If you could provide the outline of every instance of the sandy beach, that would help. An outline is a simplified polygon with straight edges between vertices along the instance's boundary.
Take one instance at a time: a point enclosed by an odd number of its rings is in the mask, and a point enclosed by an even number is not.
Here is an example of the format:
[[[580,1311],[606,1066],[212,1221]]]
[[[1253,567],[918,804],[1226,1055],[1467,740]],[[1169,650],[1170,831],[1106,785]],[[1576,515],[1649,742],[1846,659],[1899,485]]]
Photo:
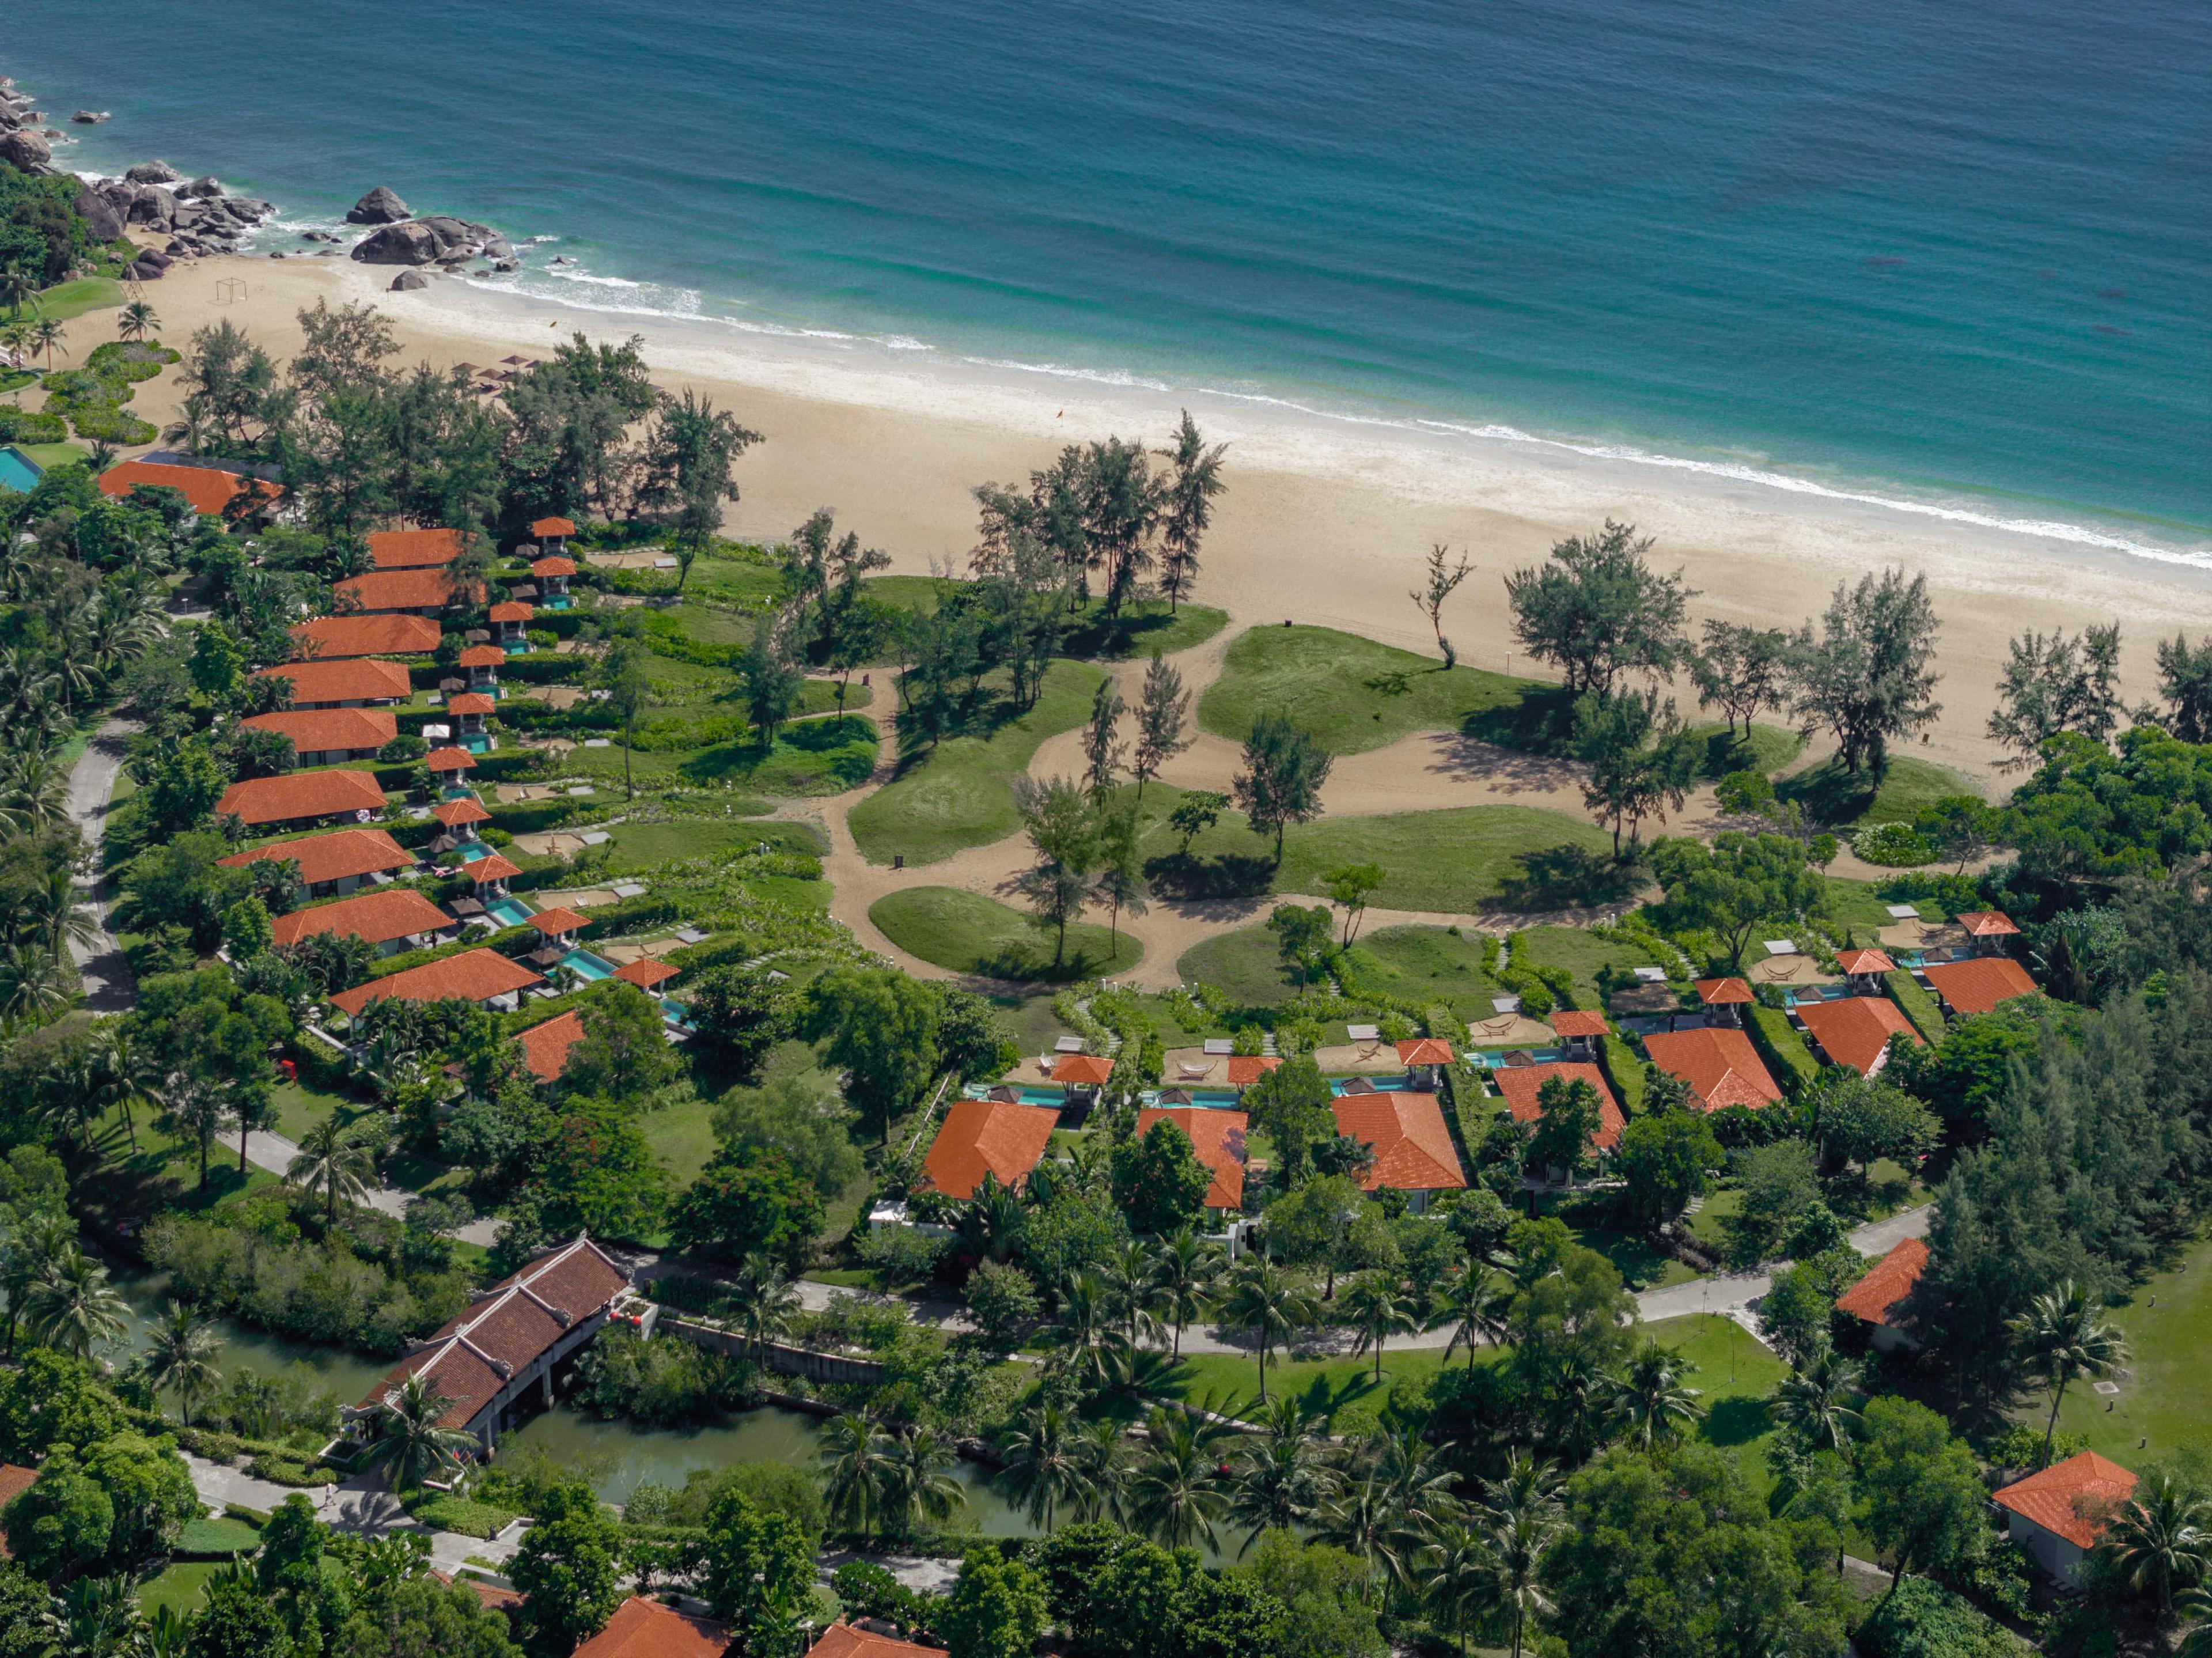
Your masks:
[[[2124,682],[2132,701],[2154,694],[2154,639],[2212,629],[2212,570],[1708,475],[1379,422],[1370,426],[1237,399],[919,359],[865,343],[747,333],[713,323],[623,316],[527,299],[436,276],[422,293],[386,293],[392,271],[336,259],[242,258],[181,264],[148,290],[170,343],[228,318],[283,359],[297,345],[296,312],[317,300],[374,301],[392,320],[410,361],[490,363],[514,351],[539,355],[578,327],[597,341],[641,334],[658,385],[708,395],[768,438],[740,463],[743,498],[726,517],[732,534],[776,539],[824,505],[908,574],[965,560],[974,534],[973,485],[1024,477],[1063,443],[1116,434],[1160,442],[1187,402],[1208,437],[1232,446],[1197,597],[1229,610],[1235,627],[1290,620],[1338,627],[1419,650],[1434,644],[1407,594],[1432,542],[1466,550],[1479,569],[1447,613],[1446,628],[1471,665],[1527,672],[1534,665],[1513,655],[1500,578],[1565,536],[1620,519],[1657,537],[1656,562],[1686,571],[1695,616],[1792,626],[1817,613],[1836,583],[1889,563],[1927,574],[1943,624],[1943,718],[1918,754],[1994,781],[1996,752],[1983,733],[2008,640],[2017,633],[2118,618],[2124,627]],[[173,375],[141,389],[136,407],[158,423],[175,412]],[[112,313],[93,313],[69,325],[72,357],[111,335]]]

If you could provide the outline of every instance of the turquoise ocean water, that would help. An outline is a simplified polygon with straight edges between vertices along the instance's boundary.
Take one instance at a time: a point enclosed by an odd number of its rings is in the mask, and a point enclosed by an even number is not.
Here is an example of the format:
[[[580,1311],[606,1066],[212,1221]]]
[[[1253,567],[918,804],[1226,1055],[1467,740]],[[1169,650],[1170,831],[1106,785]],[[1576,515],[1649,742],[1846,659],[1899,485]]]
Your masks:
[[[740,327],[840,333],[1019,369],[1208,389],[1521,441],[1526,435],[1991,517],[2072,525],[2071,539],[2212,556],[2212,9],[2190,0],[2097,7],[2034,0],[1978,4],[1534,0],[1517,5],[1133,0],[1111,8],[1006,0],[763,3],[272,0],[11,0],[0,63],[63,118],[81,104],[116,112],[58,159],[109,170],[152,154],[279,202],[295,226],[327,222],[370,185],[544,242],[520,284],[611,310],[720,318]]]

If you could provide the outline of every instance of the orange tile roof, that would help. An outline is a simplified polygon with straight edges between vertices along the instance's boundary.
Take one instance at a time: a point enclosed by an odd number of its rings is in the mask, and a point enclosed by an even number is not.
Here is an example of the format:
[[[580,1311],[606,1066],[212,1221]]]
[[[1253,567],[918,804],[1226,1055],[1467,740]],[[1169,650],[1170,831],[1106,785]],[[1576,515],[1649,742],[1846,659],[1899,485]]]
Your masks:
[[[125,461],[102,473],[97,482],[101,493],[115,497],[126,496],[132,488],[141,485],[172,488],[184,494],[197,513],[217,518],[245,482],[241,475],[210,468],[181,466],[141,461]],[[256,479],[256,487],[266,500],[280,498],[285,493],[279,484]]]
[[[407,699],[413,690],[408,670],[401,664],[363,658],[297,662],[256,670],[253,678],[284,677],[290,682],[295,707],[319,703]]]
[[[1054,1083],[1083,1086],[1102,1086],[1110,1078],[1113,1061],[1103,1057],[1084,1054],[1061,1054],[1056,1060],[1049,1079]]]
[[[1618,1143],[1626,1121],[1601,1070],[1594,1064],[1582,1062],[1500,1067],[1486,1073],[1503,1095],[1516,1121],[1539,1122],[1543,1115],[1539,1096],[1545,1083],[1556,1077],[1588,1082],[1596,1090],[1600,1103],[1600,1125],[1591,1142],[1598,1151],[1609,1151]]]
[[[372,1002],[392,997],[416,1001],[435,1001],[453,998],[480,1002],[544,982],[542,975],[487,948],[479,948],[393,974],[331,996],[329,1000],[349,1015],[357,1014]]]
[[[0,1461],[0,1509],[37,1482],[40,1472],[34,1468]],[[0,1540],[0,1553],[4,1553],[4,1540]]]
[[[542,932],[550,935],[562,932],[580,932],[592,924],[589,918],[572,909],[556,908],[538,913],[531,917],[531,924]]]
[[[1374,1163],[1359,1177],[1363,1189],[1389,1188],[1404,1191],[1462,1189],[1468,1185],[1435,1094],[1414,1092],[1339,1096],[1333,1107],[1340,1131],[1374,1148]]]
[[[436,649],[441,633],[436,622],[428,617],[402,615],[320,616],[289,629],[293,638],[302,645],[303,654],[319,660],[377,655],[424,655]]]
[[[1870,1075],[1881,1060],[1891,1036],[1902,1033],[1921,1046],[1917,1033],[1899,1008],[1886,997],[1853,996],[1837,1000],[1799,1003],[1796,1011],[1829,1060]]]
[[[500,647],[486,644],[469,647],[462,651],[458,659],[459,665],[469,668],[484,666],[499,667],[507,661],[507,653]]]
[[[1449,1042],[1431,1038],[1419,1038],[1398,1042],[1394,1045],[1400,1062],[1409,1066],[1449,1065],[1455,1059],[1454,1050]]]
[[[1651,1060],[1660,1069],[1686,1082],[1702,1108],[1711,1111],[1737,1104],[1755,1108],[1780,1102],[1782,1096],[1744,1031],[1736,1028],[1711,1028],[1648,1035],[1644,1040]]]
[[[1695,981],[1693,986],[1702,1003],[1708,1006],[1752,1003],[1755,999],[1748,983],[1740,976]]]
[[[1173,1121],[1190,1139],[1197,1158],[1214,1176],[1205,1200],[1206,1208],[1241,1210],[1246,1170],[1248,1114],[1241,1111],[1194,1107],[1170,1108],[1152,1107],[1140,1112],[1135,1132],[1141,1139],[1157,1121]]]
[[[575,561],[562,556],[551,556],[536,560],[529,567],[532,575],[541,578],[557,576],[572,576],[579,573]]]
[[[1987,1012],[2008,999],[2039,993],[2039,987],[2019,963],[2009,957],[1992,956],[1928,966],[1923,971],[1942,1000],[1961,1017]]]
[[[1909,1236],[1894,1246],[1863,1277],[1837,1298],[1836,1308],[1869,1324],[1888,1326],[1890,1311],[1912,1291],[1929,1260],[1929,1248],[1923,1239]]]
[[[1549,1022],[1555,1034],[1561,1037],[1601,1036],[1607,1034],[1609,1027],[1606,1016],[1601,1011],[1570,1010],[1559,1010],[1550,1017]]]
[[[217,804],[218,815],[235,815],[250,826],[337,815],[359,811],[380,811],[386,804],[383,792],[369,772],[359,769],[333,768],[248,780],[231,785]]]
[[[1954,918],[1971,938],[1991,938],[2014,935],[2020,932],[2018,926],[2003,912],[1993,911],[1961,913]]]
[[[575,1649],[574,1658],[720,1658],[730,1644],[726,1627],[680,1612],[660,1603],[634,1596],[622,1603],[601,1632]]]
[[[380,569],[334,583],[334,592],[352,597],[363,613],[441,609],[458,602],[460,597],[451,577],[441,568]]]
[[[1881,950],[1871,949],[1839,950],[1838,957],[1839,969],[1846,975],[1867,974],[1882,974],[1896,970],[1896,964],[1889,956]]]
[[[1041,1160],[1060,1114],[1054,1109],[1018,1103],[964,1099],[954,1101],[925,1160],[925,1179],[933,1189],[956,1199],[970,1199],[988,1171],[1009,1187],[1020,1185]]]
[[[490,620],[496,623],[530,620],[534,615],[534,606],[529,604],[515,601],[508,601],[490,606],[488,615]]]
[[[445,746],[430,750],[425,756],[425,765],[431,772],[466,770],[473,768],[477,762],[475,757],[468,750],[456,746]]]
[[[944,1658],[938,1649],[864,1631],[841,1621],[828,1626],[806,1658]]]
[[[298,864],[302,882],[311,885],[414,866],[416,855],[398,847],[388,833],[380,829],[357,829],[275,841],[249,852],[227,856],[218,861],[225,867],[242,867],[261,859],[292,859]]]
[[[291,738],[295,752],[303,754],[346,750],[376,750],[397,736],[396,715],[389,709],[339,708],[322,710],[289,711],[251,716],[240,722],[247,728],[275,732]]]
[[[541,538],[550,537],[573,537],[576,532],[576,525],[566,517],[550,516],[532,522],[530,527],[532,534]]]
[[[665,962],[650,957],[641,957],[617,969],[612,976],[647,991],[681,975],[682,970]]]
[[[1994,1492],[1991,1501],[2085,1550],[2094,1547],[2112,1510],[2131,1499],[2138,1482],[2136,1473],[2094,1453],[2085,1450]]]
[[[432,808],[432,817],[448,828],[489,821],[493,815],[477,800],[471,796],[440,803]]]
[[[1283,1062],[1279,1056],[1232,1055],[1228,1058],[1226,1078],[1230,1086],[1248,1087],[1257,1083],[1261,1077],[1279,1066]]]
[[[464,692],[453,695],[446,703],[447,711],[459,714],[489,714],[497,712],[498,704],[495,700],[481,693]]]
[[[463,539],[460,531],[447,527],[374,532],[365,537],[374,565],[380,570],[405,569],[442,565],[453,561],[462,551]]]
[[[481,1578],[468,1576],[459,1580],[463,1586],[472,1591],[489,1611],[512,1612],[520,1610],[526,1603],[526,1597],[513,1588],[492,1583]]]
[[[290,946],[307,936],[325,933],[359,937],[374,944],[453,927],[453,919],[415,890],[403,887],[367,893],[288,914],[273,921],[274,943]]]
[[[465,866],[477,885],[486,884],[494,880],[509,878],[523,873],[520,866],[495,853],[485,858],[475,860]]]
[[[516,1038],[521,1047],[526,1066],[541,1081],[556,1081],[565,1068],[570,1051],[585,1034],[580,1011],[572,1010],[520,1032]]]

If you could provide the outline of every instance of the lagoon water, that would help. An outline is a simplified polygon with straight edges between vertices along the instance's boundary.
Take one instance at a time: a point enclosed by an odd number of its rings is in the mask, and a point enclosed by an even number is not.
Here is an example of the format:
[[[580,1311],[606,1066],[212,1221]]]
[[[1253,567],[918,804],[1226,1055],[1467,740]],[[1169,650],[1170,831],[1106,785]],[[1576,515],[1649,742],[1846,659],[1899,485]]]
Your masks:
[[[1747,0],[1540,0],[1510,7],[1399,0],[1359,8],[1304,0],[1139,0],[1114,7],[981,0],[453,4],[12,0],[3,64],[61,118],[80,105],[116,112],[58,158],[110,171],[152,154],[281,203],[295,224],[327,223],[368,185],[550,241],[530,250],[520,285],[605,309],[674,313],[1042,372],[1226,390],[1333,413],[1523,434],[2037,519],[2071,519],[2200,548],[2211,521],[2212,9],[2180,0],[2087,9],[2056,0],[1766,6]]]

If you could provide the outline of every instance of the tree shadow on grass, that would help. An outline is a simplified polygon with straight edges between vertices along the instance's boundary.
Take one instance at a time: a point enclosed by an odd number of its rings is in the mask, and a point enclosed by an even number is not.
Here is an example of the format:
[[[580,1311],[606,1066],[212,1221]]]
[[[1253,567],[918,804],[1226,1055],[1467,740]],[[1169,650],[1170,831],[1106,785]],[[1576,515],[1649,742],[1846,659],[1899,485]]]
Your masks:
[[[1095,952],[1071,944],[1056,964],[1053,959],[1048,939],[1039,945],[1025,942],[1008,945],[975,962],[974,971],[988,977],[1008,981],[1056,984],[1078,982],[1118,971],[1133,963],[1127,957],[1117,962],[1103,952]]]
[[[1772,1424],[1764,1399],[1747,1396],[1735,1396],[1715,1400],[1707,1414],[1704,1436],[1716,1446],[1729,1447],[1748,1443],[1764,1435]]]
[[[1810,820],[1823,826],[1854,824],[1872,808],[1881,781],[1870,769],[1853,775],[1833,758],[1777,783],[1777,793],[1783,799],[1799,803]]]
[[[1502,747],[1555,756],[1565,756],[1572,735],[1574,696],[1560,686],[1530,689],[1515,701],[1471,714],[1461,723],[1463,734]]]
[[[1176,852],[1151,859],[1144,869],[1155,893],[1164,899],[1181,902],[1246,899],[1265,896],[1271,889],[1278,867],[1270,858],[1225,853],[1208,859]]]
[[[1517,869],[1500,883],[1498,898],[1503,907],[1524,912],[1584,908],[1621,901],[1633,895],[1641,884],[1638,865],[1617,861],[1608,853],[1569,844],[1525,853],[1516,859]]]

